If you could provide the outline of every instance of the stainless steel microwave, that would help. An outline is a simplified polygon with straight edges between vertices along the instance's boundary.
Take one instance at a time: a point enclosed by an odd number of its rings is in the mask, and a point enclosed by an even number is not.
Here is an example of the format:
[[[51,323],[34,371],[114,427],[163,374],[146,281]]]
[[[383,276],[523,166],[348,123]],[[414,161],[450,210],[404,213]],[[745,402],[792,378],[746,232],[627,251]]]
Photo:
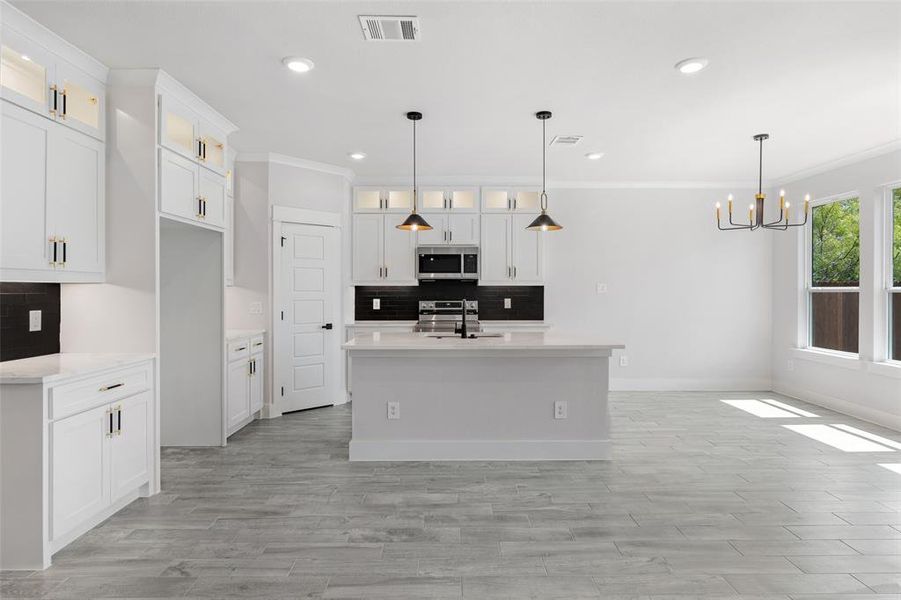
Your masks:
[[[416,275],[419,280],[445,280],[449,279],[464,280],[479,280],[479,250],[477,246],[419,246],[417,250],[416,265]]]

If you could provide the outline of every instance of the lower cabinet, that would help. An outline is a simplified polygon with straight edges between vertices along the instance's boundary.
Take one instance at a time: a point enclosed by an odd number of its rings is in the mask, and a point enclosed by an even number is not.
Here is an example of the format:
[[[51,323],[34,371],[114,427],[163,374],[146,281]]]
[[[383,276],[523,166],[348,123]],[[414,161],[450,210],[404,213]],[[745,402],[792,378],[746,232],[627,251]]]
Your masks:
[[[93,365],[109,362],[107,367],[95,367],[88,371],[80,367],[87,360],[80,355],[61,354],[59,373],[47,379],[36,378],[31,382],[0,385],[0,498],[3,504],[0,519],[0,569],[43,569],[49,566],[52,555],[139,496],[147,496],[158,492],[158,451],[155,422],[156,415],[155,360],[138,356],[133,362],[124,361],[117,355],[97,355],[86,358]]]
[[[261,334],[251,337],[230,339],[228,343],[228,361],[226,369],[226,409],[227,421],[226,428],[228,437],[241,429],[251,421],[263,407],[264,385],[264,339]]]

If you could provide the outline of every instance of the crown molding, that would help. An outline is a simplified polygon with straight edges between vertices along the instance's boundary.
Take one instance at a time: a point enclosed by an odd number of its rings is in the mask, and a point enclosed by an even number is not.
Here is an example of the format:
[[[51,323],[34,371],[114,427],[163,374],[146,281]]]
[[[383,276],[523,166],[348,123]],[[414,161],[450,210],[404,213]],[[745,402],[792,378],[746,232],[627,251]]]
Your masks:
[[[340,176],[349,181],[353,181],[355,177],[354,171],[348,168],[330,164],[274,153],[238,153],[236,160],[238,162],[265,162],[278,164],[336,175]]]
[[[756,189],[757,181],[597,181],[556,180],[550,179],[547,183],[548,189],[675,189]],[[465,185],[470,186],[523,186],[534,187],[542,185],[540,180],[533,177],[471,176],[435,176],[418,178],[419,187]],[[411,178],[407,177],[395,177],[375,178],[371,177],[359,178],[354,181],[355,185],[393,185],[410,187],[412,183]]]
[[[830,161],[775,179],[768,183],[766,187],[779,187],[859,162],[901,150],[901,139],[897,139],[890,142],[858,152]]]

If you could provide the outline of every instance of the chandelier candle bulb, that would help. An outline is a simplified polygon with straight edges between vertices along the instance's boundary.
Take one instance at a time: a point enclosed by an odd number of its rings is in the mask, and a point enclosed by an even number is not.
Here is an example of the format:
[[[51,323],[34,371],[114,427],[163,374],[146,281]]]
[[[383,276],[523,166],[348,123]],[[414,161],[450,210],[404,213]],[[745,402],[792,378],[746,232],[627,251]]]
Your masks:
[[[728,201],[728,210],[730,215],[732,214],[733,208],[733,195],[729,194],[727,199]]]
[[[804,204],[804,210],[805,216],[809,211],[810,193],[805,195]]]
[[[785,221],[788,222],[790,217],[790,202],[785,202],[784,206],[785,212]]]
[[[716,217],[718,221],[720,220],[720,216],[721,206],[720,202],[716,202],[715,206],[716,212]]]

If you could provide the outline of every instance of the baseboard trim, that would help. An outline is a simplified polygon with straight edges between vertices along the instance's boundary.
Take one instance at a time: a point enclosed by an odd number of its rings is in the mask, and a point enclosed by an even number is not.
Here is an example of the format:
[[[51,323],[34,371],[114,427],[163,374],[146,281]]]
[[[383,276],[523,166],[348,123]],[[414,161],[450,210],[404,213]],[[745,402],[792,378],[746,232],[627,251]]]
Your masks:
[[[770,390],[772,386],[770,379],[711,379],[673,378],[638,378],[634,379],[624,378],[610,378],[610,391],[614,392],[619,391],[745,391]]]
[[[521,461],[544,460],[609,460],[613,457],[611,440],[400,440],[350,440],[349,451],[351,461]]]
[[[846,400],[780,383],[773,383],[773,390],[778,393],[859,419],[880,426],[901,432],[901,416],[853,403]]]

